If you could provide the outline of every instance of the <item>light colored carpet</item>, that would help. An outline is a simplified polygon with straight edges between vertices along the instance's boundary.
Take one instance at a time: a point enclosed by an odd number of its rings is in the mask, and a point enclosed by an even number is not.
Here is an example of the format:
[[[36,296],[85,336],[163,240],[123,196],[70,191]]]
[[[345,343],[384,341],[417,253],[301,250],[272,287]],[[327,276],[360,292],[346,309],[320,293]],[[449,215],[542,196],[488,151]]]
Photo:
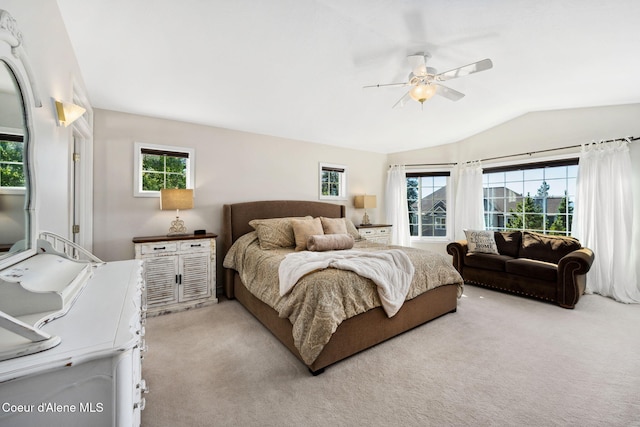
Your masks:
[[[150,388],[142,418],[143,426],[449,426],[640,426],[640,305],[625,305],[597,295],[584,296],[573,311],[553,305],[467,285],[457,313],[449,314],[332,366],[314,378],[303,365],[236,301],[224,301],[214,306],[149,319],[146,330],[149,350],[143,364],[143,375]]]

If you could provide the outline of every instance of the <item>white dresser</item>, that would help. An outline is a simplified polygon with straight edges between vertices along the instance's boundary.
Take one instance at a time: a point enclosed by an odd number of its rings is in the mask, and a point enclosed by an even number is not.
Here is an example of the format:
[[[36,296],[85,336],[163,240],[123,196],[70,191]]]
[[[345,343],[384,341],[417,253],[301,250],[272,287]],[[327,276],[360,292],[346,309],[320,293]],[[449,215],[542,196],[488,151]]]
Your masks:
[[[216,234],[208,233],[203,235],[135,237],[133,241],[135,246],[135,257],[144,261],[144,274],[146,286],[146,294],[149,316],[167,313],[217,303],[215,288],[216,268]]]
[[[129,260],[90,266],[90,276],[62,317],[50,321],[40,328],[43,332],[60,339],[60,343],[46,351],[0,361],[0,426],[140,426],[140,413],[144,406],[145,383],[141,376],[141,357],[145,350],[142,266],[140,261]],[[41,255],[37,255],[13,267],[27,269]]]
[[[391,244],[391,225],[385,224],[373,224],[369,225],[362,225],[356,226],[360,235],[365,239],[371,241],[387,245]]]

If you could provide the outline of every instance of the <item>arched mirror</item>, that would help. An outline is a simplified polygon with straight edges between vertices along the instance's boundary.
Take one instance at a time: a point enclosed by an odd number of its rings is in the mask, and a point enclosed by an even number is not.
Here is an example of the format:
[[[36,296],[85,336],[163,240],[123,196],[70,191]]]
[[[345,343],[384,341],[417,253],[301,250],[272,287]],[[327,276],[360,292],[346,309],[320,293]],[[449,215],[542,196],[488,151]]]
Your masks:
[[[13,18],[6,11],[0,10],[0,269],[19,261],[35,253],[35,228],[33,210],[33,189],[31,153],[30,110],[35,105],[39,104],[39,100],[35,98],[30,73],[22,44],[22,37]]]
[[[21,95],[14,74],[3,60],[0,64],[0,237],[0,257],[5,257],[29,248],[30,244],[29,192],[28,153],[28,139],[25,131],[24,118],[24,109]]]

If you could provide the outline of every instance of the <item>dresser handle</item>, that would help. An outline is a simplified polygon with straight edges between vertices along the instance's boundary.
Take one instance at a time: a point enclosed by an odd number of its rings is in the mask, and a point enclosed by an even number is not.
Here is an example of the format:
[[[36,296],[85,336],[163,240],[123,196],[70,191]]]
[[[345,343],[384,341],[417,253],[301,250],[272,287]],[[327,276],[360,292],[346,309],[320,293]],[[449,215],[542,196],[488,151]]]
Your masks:
[[[191,244],[191,247],[200,247],[203,245],[201,244]]]
[[[146,400],[145,398],[141,398],[140,402],[134,404],[134,409],[138,409],[139,408],[141,412],[142,411],[145,409],[146,405]]]
[[[140,383],[137,386],[137,388],[141,390],[142,393],[149,393],[149,388],[147,384],[145,379],[141,379]]]
[[[154,250],[164,250],[167,248],[164,246],[162,247],[154,247]]]

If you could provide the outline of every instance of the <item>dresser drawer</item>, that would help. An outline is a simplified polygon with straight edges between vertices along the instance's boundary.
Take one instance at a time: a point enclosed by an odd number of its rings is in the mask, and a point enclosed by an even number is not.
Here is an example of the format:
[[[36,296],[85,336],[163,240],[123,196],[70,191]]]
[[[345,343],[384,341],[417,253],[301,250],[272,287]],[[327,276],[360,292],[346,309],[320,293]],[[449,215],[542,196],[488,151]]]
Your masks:
[[[180,243],[180,252],[187,251],[191,252],[201,250],[209,251],[211,247],[211,241],[207,239],[200,239],[202,240],[186,241]]]
[[[390,244],[391,232],[391,225],[374,225],[376,226],[358,227],[358,231],[362,238],[374,242],[385,244]]]
[[[178,251],[178,244],[174,242],[162,242],[153,244],[152,243],[146,244],[141,244],[140,249],[142,255],[158,254],[169,253],[174,253]]]
[[[376,230],[374,229],[368,228],[366,229],[360,229],[359,232],[361,236],[365,238],[374,236],[376,234]]]

